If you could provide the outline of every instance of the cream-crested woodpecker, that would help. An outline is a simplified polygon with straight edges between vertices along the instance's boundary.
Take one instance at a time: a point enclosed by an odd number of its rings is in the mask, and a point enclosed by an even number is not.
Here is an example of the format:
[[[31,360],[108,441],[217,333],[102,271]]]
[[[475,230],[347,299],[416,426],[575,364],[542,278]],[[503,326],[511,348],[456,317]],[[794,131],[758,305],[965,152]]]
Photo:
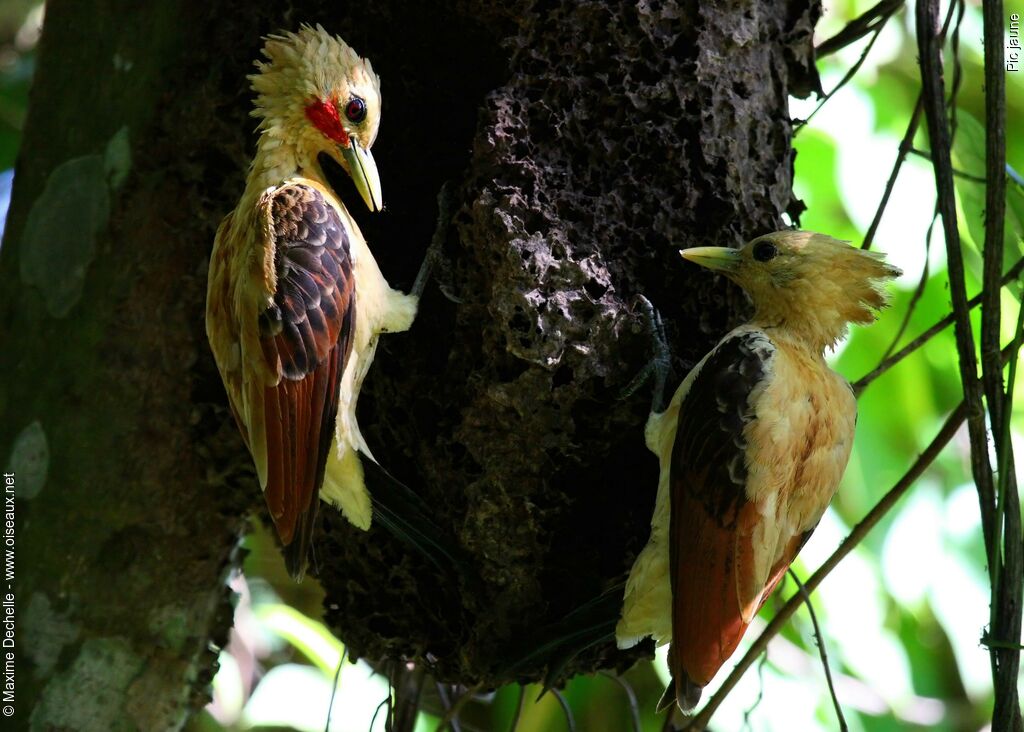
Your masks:
[[[379,333],[407,331],[415,318],[422,275],[410,296],[389,287],[357,225],[329,183],[324,168],[334,165],[346,171],[371,212],[382,208],[380,179],[370,149],[376,137],[381,115],[380,81],[368,61],[321,27],[304,26],[297,32],[268,36],[257,72],[249,77],[256,96],[254,115],[260,119],[257,149],[240,202],[218,227],[210,262],[206,319],[207,334],[237,423],[252,456],[265,499],[285,552],[289,572],[298,580],[304,573],[320,497],[339,508],[351,523],[364,530],[371,525],[372,509],[358,452],[373,460],[355,419],[359,389],[372,361]]]
[[[825,235],[799,231],[783,231],[762,236],[739,248],[701,247],[682,250],[683,258],[727,276],[747,292],[755,308],[753,319],[728,333],[687,375],[664,411],[652,412],[646,426],[646,443],[660,461],[660,477],[649,541],[632,567],[616,632],[617,645],[626,649],[649,635],[659,644],[670,640],[669,667],[673,679],[659,708],[675,703],[684,711],[692,710],[707,685],[736,648],[744,632],[816,526],[834,494],[849,460],[856,419],[856,401],[850,385],[827,365],[823,353],[845,334],[848,323],[870,323],[886,302],[884,282],[901,274],[876,253],[861,250]]]

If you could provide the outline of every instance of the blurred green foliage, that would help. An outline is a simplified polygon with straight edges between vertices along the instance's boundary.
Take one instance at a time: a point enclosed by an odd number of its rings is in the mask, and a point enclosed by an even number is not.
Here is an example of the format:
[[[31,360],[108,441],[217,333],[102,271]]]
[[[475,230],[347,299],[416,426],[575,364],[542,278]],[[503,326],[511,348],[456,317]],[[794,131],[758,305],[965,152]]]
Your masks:
[[[35,63],[36,28],[41,17],[41,4],[36,0],[6,0],[0,6],[0,172],[13,167],[21,137],[28,103],[28,93]]]

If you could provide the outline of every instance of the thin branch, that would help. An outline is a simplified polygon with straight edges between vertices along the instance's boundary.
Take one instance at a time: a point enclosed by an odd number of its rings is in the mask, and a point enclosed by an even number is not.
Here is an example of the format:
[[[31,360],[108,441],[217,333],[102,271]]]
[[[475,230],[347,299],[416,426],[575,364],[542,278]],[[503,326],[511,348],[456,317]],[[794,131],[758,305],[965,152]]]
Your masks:
[[[977,183],[986,184],[986,178],[960,170],[955,167],[951,169],[954,176]],[[912,148],[908,151],[914,155],[922,158],[931,161],[932,157],[930,152],[916,148]]]
[[[741,729],[746,730],[753,730],[750,721],[750,717],[763,700],[764,694],[764,672],[768,659],[767,654],[762,654],[758,664],[757,672],[758,674],[758,693],[752,704],[744,711],[743,718],[744,723]]]
[[[920,119],[923,109],[923,95],[919,93],[904,135],[899,146],[898,154],[881,200],[862,244],[862,249],[870,249],[872,243],[887,205],[902,166],[908,153],[913,149],[913,140],[919,125]],[[956,3],[951,3],[940,35],[944,38],[953,19]],[[963,13],[962,9],[957,21],[957,30]]]
[[[789,568],[788,573],[797,585],[799,595],[806,606],[812,623],[814,635],[823,667],[827,685],[836,714],[840,732],[848,732],[848,726],[836,693],[825,646],[823,634],[821,632],[810,595],[794,571]]]
[[[1013,413],[1012,409],[1021,340],[1024,339],[1024,305],[1018,305],[1018,318],[1015,331],[1017,335],[1015,341],[1011,344],[1012,352],[1007,380],[1003,414],[1008,416],[1003,421],[1001,433],[999,439],[1001,444],[1011,442],[1009,415]],[[996,451],[999,456],[999,478],[997,496],[997,517],[1005,514],[1004,502],[1010,481],[1015,481],[1014,455],[1011,447]],[[1015,535],[1008,529],[1006,536],[1010,537]]]
[[[877,367],[857,381],[853,383],[854,392],[859,394],[871,383],[902,360],[920,348],[933,337],[953,323],[955,316],[950,313],[925,331],[897,353],[883,360]],[[1024,269],[1024,257],[1015,263],[1003,276],[1000,282],[1000,286],[1004,286],[1010,282],[1016,280]],[[983,295],[980,293],[968,301],[968,307],[972,308],[980,304]]]
[[[810,121],[830,99],[854,77],[866,60],[873,46],[877,40],[884,25],[880,24],[877,28],[858,59],[837,84],[818,104],[807,118],[798,122],[795,126],[794,131],[794,135],[798,133],[800,129],[807,125]]]
[[[513,716],[511,724],[509,728],[509,732],[517,732],[525,701],[525,696],[526,690],[524,685],[520,684],[519,687],[519,694],[517,704]]]
[[[906,473],[854,528],[840,546],[805,582],[806,592],[813,592],[846,556],[855,548],[889,511],[934,460],[958,430],[965,417],[966,411],[963,401],[948,417],[939,432]],[[684,729],[693,732],[699,732],[706,729],[709,720],[746,671],[763,652],[772,638],[778,634],[802,603],[801,593],[796,593],[787,601],[729,674],[719,689]]]
[[[1022,585],[1024,581],[1024,545],[1021,541],[1021,514],[1010,433],[1010,417],[1012,413],[1013,395],[1021,343],[1024,339],[1024,306],[1018,306],[1018,316],[1003,408],[1003,422],[997,447],[999,470],[997,487],[996,522],[996,554],[1002,548],[1004,552],[1002,569],[998,576],[999,584],[993,587],[990,628],[993,642],[988,645],[992,656],[996,702],[993,725],[994,730],[1013,730],[1020,732],[1024,727],[1021,716],[1016,685],[1017,673],[1019,669],[1021,648],[1013,646],[1021,639]],[[1005,524],[1005,540],[998,541],[999,530]]]
[[[925,292],[930,272],[930,258],[932,239],[935,225],[938,215],[937,210],[933,216],[926,233],[922,273],[904,313],[899,327],[889,346],[884,353],[882,359],[883,361],[890,356],[905,334],[913,315]]]
[[[374,726],[381,709],[387,706],[388,710],[387,715],[390,715],[391,701],[390,690],[389,688],[388,696],[378,704],[372,717],[368,730],[372,732]]]
[[[478,692],[482,685],[478,683],[468,688],[460,695],[455,700],[446,710],[445,714],[441,719],[436,729],[437,732],[443,732],[445,727],[449,727],[455,732],[459,729],[457,719],[458,715],[467,702]],[[447,704],[448,695],[441,684],[438,684],[438,690],[445,704]]]
[[[947,101],[947,106],[949,110],[950,132],[950,148],[955,139],[958,126],[958,112],[957,101],[963,77],[960,53],[960,31],[966,8],[965,0],[951,0],[945,24],[940,35],[940,45],[945,42],[946,33],[954,9],[956,9],[956,21],[950,43],[951,51],[953,58],[953,75],[949,97]]]
[[[983,638],[980,643],[988,648],[1006,648],[1020,650],[1024,650],[1024,645],[991,640]]]
[[[954,176],[982,184],[987,183],[987,178],[954,168],[952,168]],[[1010,164],[1005,165],[1005,173],[1007,180],[1012,181],[1019,186],[1024,187],[1024,179],[1016,172]],[[931,155],[928,151],[913,147],[909,147],[908,152],[931,162]]]
[[[439,700],[441,704],[441,708],[443,712],[442,716],[442,725],[439,725],[438,730],[440,732],[445,721],[450,719],[450,713],[452,709],[452,703],[446,688],[443,683],[435,680],[435,689],[438,695]],[[454,730],[454,725],[452,725]]]
[[[564,695],[558,689],[551,689],[551,691],[559,703],[566,718],[569,732],[576,732],[576,727],[574,717],[569,704]]]
[[[1019,173],[1009,164],[1006,164],[1006,170],[1007,176],[1017,185],[1024,188],[1024,177]]]
[[[882,0],[860,16],[848,23],[845,27],[830,38],[818,45],[815,50],[817,59],[830,55],[854,43],[872,32],[878,32],[891,16],[903,6],[905,0]]]
[[[955,10],[959,10],[954,30],[953,44],[958,46],[959,42],[959,29],[965,10],[965,6],[963,0],[954,0],[949,7],[941,30],[938,36],[940,45],[944,43],[952,21]],[[959,85],[959,80],[954,80],[954,94]],[[958,58],[956,63],[959,64]],[[956,73],[960,73],[957,69]]]
[[[679,728],[673,723],[679,713],[677,705],[671,705],[668,710],[660,732],[676,732]]]
[[[621,676],[607,672],[602,672],[602,675],[610,679],[620,686],[626,695],[631,715],[632,729],[636,732],[642,732],[642,726],[640,717],[638,700],[634,691],[629,683],[624,679]]]
[[[331,694],[328,707],[325,725],[324,732],[330,732],[331,717],[342,670],[347,657],[347,644],[343,650],[333,681]]]
[[[991,467],[989,463],[985,416],[981,395],[981,388],[976,379],[978,367],[966,293],[965,275],[957,222],[953,179],[950,156],[950,140],[944,105],[941,48],[938,42],[938,0],[916,0],[916,24],[925,114],[928,125],[939,205],[945,234],[950,291],[955,319],[954,324],[961,381],[964,391],[971,450],[972,474],[979,493],[983,528],[990,567],[993,559],[994,487]]]
[[[913,140],[920,121],[921,114],[923,110],[923,98],[919,95],[903,138],[898,149],[898,153],[881,199],[863,242],[861,249],[870,249],[872,243],[894,187],[902,166],[909,152],[913,147]]]

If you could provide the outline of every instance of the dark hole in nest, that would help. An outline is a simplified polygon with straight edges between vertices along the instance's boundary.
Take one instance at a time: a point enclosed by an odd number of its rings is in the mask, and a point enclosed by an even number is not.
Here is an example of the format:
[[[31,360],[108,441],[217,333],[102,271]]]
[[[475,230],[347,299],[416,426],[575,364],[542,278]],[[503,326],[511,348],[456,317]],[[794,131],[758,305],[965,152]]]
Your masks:
[[[552,379],[552,386],[555,388],[571,383],[573,379],[573,372],[572,368],[564,365],[561,365],[555,372]]]

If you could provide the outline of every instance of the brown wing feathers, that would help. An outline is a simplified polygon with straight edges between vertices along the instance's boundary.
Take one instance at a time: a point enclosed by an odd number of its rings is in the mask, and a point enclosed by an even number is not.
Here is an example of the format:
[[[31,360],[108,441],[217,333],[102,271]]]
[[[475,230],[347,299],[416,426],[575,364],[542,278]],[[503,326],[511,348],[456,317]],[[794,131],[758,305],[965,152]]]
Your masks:
[[[286,551],[289,572],[301,578],[319,502],[318,496],[333,435],[338,403],[338,387],[351,349],[355,306],[354,285],[347,233],[338,215],[318,191],[306,186],[288,185],[275,193],[269,205],[270,227],[274,238],[277,285],[272,304],[258,316],[261,347],[270,370],[279,374],[278,384],[264,388],[264,412],[268,466],[265,498]]]
[[[738,598],[736,571],[753,552],[749,528],[756,519],[755,507],[747,502],[746,438],[743,430],[756,417],[749,396],[765,376],[774,346],[761,334],[745,333],[724,341],[704,364],[681,404],[671,467],[670,570],[673,599],[671,669],[675,682],[674,691],[682,708],[692,708],[699,699],[700,691],[734,650],[745,629]]]

